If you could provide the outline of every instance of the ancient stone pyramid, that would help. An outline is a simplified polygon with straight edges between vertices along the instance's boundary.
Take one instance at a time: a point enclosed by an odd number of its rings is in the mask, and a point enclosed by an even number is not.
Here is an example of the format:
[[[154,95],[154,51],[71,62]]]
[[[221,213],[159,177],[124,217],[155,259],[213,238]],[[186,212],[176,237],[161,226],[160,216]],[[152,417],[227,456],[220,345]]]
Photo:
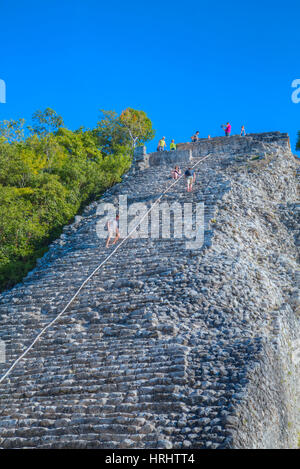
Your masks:
[[[184,238],[129,238],[87,283],[62,317],[47,330],[26,356],[0,384],[0,448],[284,448],[297,446],[299,387],[299,292],[298,236],[300,207],[298,189],[299,163],[291,152],[287,135],[275,132],[207,140],[198,143],[178,145],[178,152],[149,155],[137,150],[132,171],[122,182],[106,192],[100,201],[117,205],[120,195],[127,196],[128,204],[143,202],[148,208],[171,183],[170,164],[177,162],[183,167],[196,164],[197,179],[192,193],[186,192],[184,177],[163,196],[162,203],[204,204],[204,243],[197,249],[188,249]],[[104,248],[105,240],[97,236],[97,203],[93,203],[63,233],[24,281],[0,296],[0,340],[6,356],[0,365],[0,378],[33,341],[39,332],[59,314],[82,283],[111,251]]]

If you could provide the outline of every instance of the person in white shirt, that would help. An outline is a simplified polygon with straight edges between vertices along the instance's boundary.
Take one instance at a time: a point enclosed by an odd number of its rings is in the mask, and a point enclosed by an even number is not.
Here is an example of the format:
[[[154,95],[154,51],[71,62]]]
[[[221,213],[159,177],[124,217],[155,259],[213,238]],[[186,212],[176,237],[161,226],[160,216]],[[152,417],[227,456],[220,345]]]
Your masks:
[[[108,220],[107,225],[108,232],[108,236],[106,242],[106,248],[110,247],[109,246],[110,240],[112,237],[116,237],[115,238],[113,242],[112,245],[116,243],[119,239],[120,238],[119,229],[119,215],[116,215],[116,217],[117,218]]]

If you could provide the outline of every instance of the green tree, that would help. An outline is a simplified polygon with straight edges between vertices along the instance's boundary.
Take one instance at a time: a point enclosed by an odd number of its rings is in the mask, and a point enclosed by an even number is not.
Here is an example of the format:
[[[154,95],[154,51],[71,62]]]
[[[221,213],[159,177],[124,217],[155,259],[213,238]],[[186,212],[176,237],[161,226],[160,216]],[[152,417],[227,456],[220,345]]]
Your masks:
[[[22,141],[24,139],[25,131],[24,127],[25,123],[25,119],[20,118],[22,119],[15,120],[11,119],[12,120],[4,120],[0,122],[0,137],[2,137],[7,141],[10,143]]]
[[[24,187],[30,183],[33,175],[33,171],[30,165],[30,160],[34,161],[35,155],[29,149],[30,157],[26,152],[24,145],[20,144],[10,144],[6,141],[2,141],[0,144],[0,183],[6,186]]]
[[[130,151],[130,141],[129,136],[124,127],[120,125],[119,115],[114,111],[109,111],[101,110],[102,115],[102,119],[97,123],[97,127],[93,132],[97,139],[97,143],[101,151],[104,155],[109,155],[113,154],[116,149],[122,147],[126,150]]]
[[[126,108],[121,114],[119,120],[121,125],[127,132],[130,138],[131,144],[133,148],[138,144],[142,144],[148,141],[153,139],[155,135],[155,131],[152,127],[152,123],[144,111],[135,110],[131,108]]]
[[[103,111],[103,117],[95,129],[86,129],[82,127],[75,131],[64,128],[62,118],[49,108],[44,111],[37,111],[33,117],[33,126],[29,128],[30,132],[26,134],[24,119],[0,122],[0,290],[11,286],[18,281],[34,266],[35,260],[47,250],[48,243],[59,236],[63,227],[85,204],[99,196],[108,188],[121,180],[122,176],[130,167],[133,145],[151,137],[151,121],[145,121],[146,115],[142,116],[139,111],[130,110],[124,114],[122,118],[112,111]]]
[[[145,112],[128,108],[122,112],[120,116],[115,111],[107,111],[101,110],[102,114],[102,119],[98,122],[94,133],[97,137],[99,146],[102,152],[106,155],[122,151],[122,154],[126,152],[132,154],[133,148],[138,144],[142,144],[154,138],[155,132],[152,127],[152,122],[147,116]]]
[[[64,125],[63,118],[50,108],[47,108],[43,111],[39,110],[35,112],[32,116],[33,125],[29,128],[32,132],[42,137],[46,136],[57,131],[61,127]]]
[[[298,139],[296,145],[296,150],[300,150],[300,131],[298,131]]]

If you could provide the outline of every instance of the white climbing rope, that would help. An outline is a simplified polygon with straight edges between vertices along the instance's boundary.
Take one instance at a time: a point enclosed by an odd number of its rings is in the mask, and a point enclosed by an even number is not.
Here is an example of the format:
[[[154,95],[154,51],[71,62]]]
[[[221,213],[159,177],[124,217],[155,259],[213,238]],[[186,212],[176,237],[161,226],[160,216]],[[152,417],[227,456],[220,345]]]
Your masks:
[[[49,324],[44,327],[31,344],[15,361],[0,379],[0,384],[4,381],[7,376],[11,373],[16,366],[28,353],[32,349],[35,344],[46,331],[65,313],[68,308],[76,298],[80,292],[87,283],[95,274],[114,254],[127,240],[133,234],[136,229],[144,219],[151,211],[154,207],[169,190],[183,178],[183,174],[170,185],[166,189],[151,206],[149,210],[142,216],[138,223],[131,231],[116,247],[94,270],[84,281],[76,292],[71,299],[63,309]],[[191,167],[193,168],[206,159],[212,154],[208,153],[207,155],[197,162]]]

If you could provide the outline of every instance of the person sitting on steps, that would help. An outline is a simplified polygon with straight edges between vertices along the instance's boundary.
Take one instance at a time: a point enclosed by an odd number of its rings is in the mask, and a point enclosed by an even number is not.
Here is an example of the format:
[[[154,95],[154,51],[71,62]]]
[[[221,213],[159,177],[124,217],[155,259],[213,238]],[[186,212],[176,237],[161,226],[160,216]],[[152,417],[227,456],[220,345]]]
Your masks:
[[[178,166],[174,166],[176,167],[171,171],[172,178],[176,180],[179,179],[180,175],[181,175],[181,171],[179,167]]]

